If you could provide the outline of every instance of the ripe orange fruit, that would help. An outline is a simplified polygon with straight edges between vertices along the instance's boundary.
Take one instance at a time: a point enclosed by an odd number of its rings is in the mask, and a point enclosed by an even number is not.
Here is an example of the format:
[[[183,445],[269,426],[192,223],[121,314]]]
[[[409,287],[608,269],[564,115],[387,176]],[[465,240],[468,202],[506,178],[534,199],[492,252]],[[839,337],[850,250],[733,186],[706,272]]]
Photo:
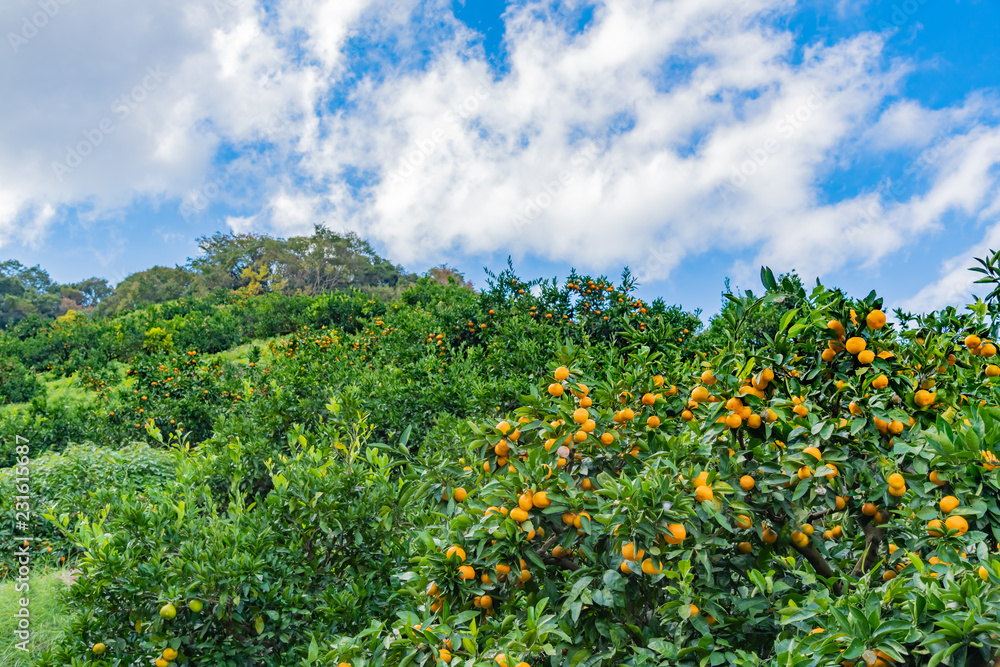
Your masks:
[[[564,387],[559,383],[553,383],[548,386],[548,392],[551,396],[558,397],[563,396],[564,392]]]
[[[461,487],[457,487],[454,491],[453,495],[456,502],[462,502],[466,499],[467,495],[467,491]]]
[[[797,547],[802,548],[808,545],[809,541],[809,537],[804,533],[800,531],[792,531],[791,536],[791,540],[793,545]]]
[[[978,348],[981,344],[981,339],[973,334],[968,336],[964,339],[964,343],[967,348],[971,350],[971,349]]]
[[[600,439],[601,443],[606,446],[611,445],[614,441],[614,436],[611,432],[606,432],[601,435]]]
[[[707,401],[710,395],[708,389],[703,386],[697,386],[692,390],[691,395],[691,399],[697,402],[702,402]]]
[[[737,517],[735,522],[738,527],[742,529],[748,529],[752,526],[752,522],[749,516],[743,515]]]
[[[717,378],[713,374],[711,370],[707,370],[702,373],[701,378],[702,383],[710,386],[716,384]]]
[[[714,498],[714,494],[711,488],[707,486],[698,486],[695,491],[695,497],[698,502],[702,502],[711,500]]]
[[[932,471],[929,476],[929,480],[936,485],[941,486],[946,485],[947,481],[941,479],[939,475],[938,471]]]
[[[642,396],[641,402],[647,406],[651,406],[655,403],[656,399],[655,395],[651,393],[647,393]]]
[[[948,517],[945,522],[945,527],[949,530],[954,530],[958,532],[958,535],[964,535],[969,529],[967,521],[962,516],[954,515]]]
[[[748,554],[752,551],[752,547],[751,543],[745,541],[738,543],[737,548],[740,553],[744,554]]]
[[[742,419],[739,414],[732,413],[727,416],[725,420],[726,425],[731,429],[735,429],[739,428],[742,424]]]
[[[690,410],[684,409],[681,414],[681,418],[685,421],[691,421],[694,417],[693,413]]]
[[[948,514],[960,505],[960,501],[954,496],[949,495],[942,498],[939,503],[939,507],[944,514]]]
[[[647,558],[642,561],[641,568],[642,572],[648,575],[652,575],[659,574],[663,569],[663,565],[659,561],[655,562],[651,558]]]
[[[872,383],[872,387],[879,390],[886,388],[888,385],[888,378],[883,374],[881,374],[875,378]]]
[[[897,473],[894,473],[889,475],[887,479],[889,485],[893,487],[900,487],[905,486],[905,480],[901,474]]]
[[[519,508],[527,512],[531,510],[533,506],[532,497],[532,493],[529,489],[519,496],[518,501]]]
[[[466,552],[462,548],[457,545],[453,545],[446,550],[446,558],[450,559],[453,555],[458,557],[459,560],[464,562],[466,556]]]
[[[745,491],[749,491],[755,487],[755,482],[754,478],[748,475],[745,475],[740,478],[740,484],[741,488]]]
[[[868,502],[863,505],[862,509],[862,513],[866,516],[870,517],[875,515],[877,511],[877,507],[871,502]]]
[[[661,424],[659,417],[652,415],[647,420],[647,425],[651,428],[656,428]]]
[[[803,480],[812,477],[813,473],[812,469],[808,466],[803,466],[798,469],[797,473],[798,479]]]
[[[522,523],[528,520],[529,516],[527,511],[524,510],[518,507],[510,511],[509,516],[518,523]]]
[[[821,357],[823,361],[828,363],[833,361],[836,356],[836,352],[830,348],[825,348],[821,354]]]
[[[914,396],[914,402],[920,407],[926,407],[932,405],[936,399],[936,394],[925,390],[918,390]]]
[[[841,323],[837,320],[830,320],[827,325],[827,327],[837,333],[838,337],[842,337],[846,335],[845,329]]]
[[[450,652],[446,649],[439,649],[439,659],[447,664],[451,662],[452,656]]]
[[[840,496],[836,496],[835,507],[837,511],[841,511],[845,509],[846,505],[846,499]]]
[[[771,544],[777,541],[777,535],[769,526],[764,526],[762,532],[762,540],[766,543]]]
[[[583,408],[579,408],[574,411],[573,415],[573,419],[576,423],[581,424],[585,422],[590,418],[588,410]]]
[[[849,338],[846,342],[845,347],[848,352],[853,355],[857,355],[866,349],[867,343],[863,338],[856,336]]]
[[[690,616],[697,616],[700,612],[699,608],[693,604],[690,604],[689,607]]]
[[[752,414],[746,418],[747,426],[752,429],[755,429],[760,427],[762,423],[762,420],[760,416],[755,414]]]
[[[562,381],[568,378],[570,373],[568,369],[564,366],[559,366],[554,373],[554,376],[557,381]]]
[[[869,365],[874,362],[875,354],[873,351],[865,349],[857,355],[858,362],[863,365]]]
[[[930,521],[927,525],[927,531],[929,535],[935,537],[941,537],[944,533],[944,525],[942,521],[938,519],[935,519]]]
[[[551,506],[551,500],[547,496],[547,492],[543,491],[535,493],[532,497],[532,503],[534,507],[541,509]]]
[[[991,364],[986,367],[985,372],[986,377],[995,377],[1000,376],[1000,366],[993,364]]]
[[[874,309],[866,317],[866,323],[869,328],[877,330],[883,328],[886,322],[886,316],[884,312],[878,309]]]
[[[803,451],[804,454],[809,454],[818,461],[822,459],[822,452],[817,447],[813,446],[808,446]]]
[[[893,570],[886,570],[882,576],[882,581],[887,582],[895,578],[898,574]]]
[[[671,545],[678,545],[687,537],[686,528],[681,524],[675,524],[677,523],[667,525],[667,533],[663,535],[665,541]]]
[[[178,654],[176,650],[168,647],[162,651],[162,657],[169,662],[175,660]]]
[[[980,566],[978,569],[978,574],[981,579],[985,581],[989,579],[989,572],[985,566]]]
[[[980,353],[980,356],[987,357],[994,356],[997,352],[997,348],[993,343],[987,342],[988,343],[983,343],[979,349]]]

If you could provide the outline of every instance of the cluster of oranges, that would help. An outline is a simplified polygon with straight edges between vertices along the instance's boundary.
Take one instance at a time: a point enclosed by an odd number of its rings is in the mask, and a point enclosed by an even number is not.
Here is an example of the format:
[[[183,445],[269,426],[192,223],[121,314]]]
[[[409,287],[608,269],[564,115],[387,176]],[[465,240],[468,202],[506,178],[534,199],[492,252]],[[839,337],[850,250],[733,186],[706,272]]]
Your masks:
[[[455,491],[456,501],[472,497],[490,504],[480,515],[470,506],[484,533],[466,532],[463,543],[447,543],[441,547],[453,568],[424,573],[431,579],[454,572],[469,591],[429,584],[430,612],[441,613],[446,599],[458,605],[468,604],[491,617],[507,597],[499,584],[510,583],[522,590],[532,579],[525,557],[542,566],[542,579],[601,557],[599,545],[614,544],[617,570],[626,575],[660,577],[668,563],[664,556],[704,530],[702,508],[727,515],[736,534],[735,552],[742,557],[754,554],[754,539],[773,549],[785,543],[813,563],[828,557],[831,548],[813,543],[820,535],[828,543],[861,534],[846,532],[870,523],[884,529],[895,519],[915,516],[904,504],[914,475],[885,462],[870,481],[882,485],[887,500],[856,498],[860,472],[851,461],[850,448],[861,439],[856,422],[867,420],[885,443],[918,425],[913,415],[899,415],[902,403],[897,395],[914,371],[896,366],[890,338],[875,335],[887,324],[883,311],[872,308],[863,319],[850,310],[851,332],[835,318],[824,327],[835,334],[819,356],[831,367],[809,373],[831,383],[832,402],[812,391],[792,359],[745,374],[738,360],[733,374],[721,373],[716,363],[694,376],[698,380],[685,395],[665,379],[663,369],[647,363],[645,380],[630,375],[632,386],[594,381],[566,364],[555,367],[540,396],[494,426],[485,427],[480,451],[488,455],[480,468],[464,466],[470,482]],[[598,471],[618,478],[633,459],[641,472],[645,454],[687,433],[725,443],[724,465],[695,468],[689,481],[677,473],[673,493],[688,494],[689,502],[668,503],[653,538],[621,535],[628,518],[602,498]],[[955,496],[947,495],[938,503],[945,518],[929,521],[925,534],[933,538],[963,536],[970,528]],[[942,406],[928,374],[944,371],[957,360],[952,353],[939,366],[922,372],[908,396],[915,412]],[[814,444],[800,444],[804,433],[821,433],[834,444],[830,457]],[[997,352],[993,344],[965,340],[968,349],[988,358]],[[787,513],[775,506],[775,493],[788,493],[793,511]],[[464,545],[473,542],[483,535],[487,546],[468,559]],[[501,546],[508,551],[513,567],[491,560]],[[765,465],[758,458],[761,444],[778,453]],[[570,285],[591,296],[607,287],[595,284],[586,286]],[[1000,465],[993,453],[983,451],[985,469]],[[699,607],[686,601],[686,619],[699,615]],[[786,446],[779,437],[798,435],[796,447]],[[934,471],[926,479],[940,486],[947,483]],[[899,570],[892,567],[883,579],[888,583]],[[724,609],[725,603],[714,599],[711,604]],[[845,463],[851,476],[842,475]]]

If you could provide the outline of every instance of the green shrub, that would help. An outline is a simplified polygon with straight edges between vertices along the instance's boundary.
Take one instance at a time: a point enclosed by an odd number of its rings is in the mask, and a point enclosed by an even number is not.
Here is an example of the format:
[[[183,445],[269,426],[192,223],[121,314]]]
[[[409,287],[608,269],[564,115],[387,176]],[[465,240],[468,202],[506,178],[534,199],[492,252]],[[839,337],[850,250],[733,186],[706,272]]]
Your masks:
[[[142,492],[130,488],[108,500],[110,510],[88,513],[69,534],[83,555],[78,561],[82,576],[70,591],[71,629],[58,648],[40,659],[39,665],[61,665],[84,658],[96,642],[108,645],[107,664],[120,665],[153,662],[168,646],[189,664],[294,665],[340,633],[355,634],[373,617],[389,612],[397,595],[391,574],[398,571],[408,551],[406,528],[412,520],[408,509],[419,493],[419,481],[399,479],[393,459],[364,442],[370,428],[361,420],[342,433],[302,433],[294,454],[275,457],[269,464],[272,490],[261,503],[237,493],[219,502],[203,483],[217,471],[221,457],[206,452],[178,453],[176,479]],[[175,619],[163,619],[158,611],[169,602],[177,611]],[[193,599],[205,605],[199,612],[191,609]]]
[[[72,559],[73,551],[70,544],[53,522],[43,519],[44,514],[66,518],[65,526],[74,526],[80,517],[98,515],[106,507],[122,508],[120,495],[141,493],[159,486],[173,476],[176,463],[173,454],[140,444],[117,450],[103,448],[89,443],[68,446],[62,453],[48,452],[37,454],[32,442],[28,442],[28,470],[30,479],[31,533],[43,562],[54,563],[65,557]],[[0,540],[13,545],[17,536],[26,533],[15,530],[15,507],[4,503],[0,524]],[[15,479],[22,473],[15,467],[0,470],[0,494],[5,498],[16,497]],[[5,549],[0,556],[4,571],[14,567],[10,551]]]
[[[0,357],[0,404],[20,403],[27,402],[42,391],[42,386],[33,372],[23,366],[17,359],[6,357]]]

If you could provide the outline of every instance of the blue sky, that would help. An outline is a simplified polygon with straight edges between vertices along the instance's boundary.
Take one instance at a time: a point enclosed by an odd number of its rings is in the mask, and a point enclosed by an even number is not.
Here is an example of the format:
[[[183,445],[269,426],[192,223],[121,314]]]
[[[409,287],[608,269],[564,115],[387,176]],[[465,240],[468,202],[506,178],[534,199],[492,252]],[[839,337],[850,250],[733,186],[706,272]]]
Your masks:
[[[368,237],[384,255],[416,273],[446,262],[482,285],[482,267],[501,268],[510,254],[523,276],[565,276],[570,269],[616,276],[625,264],[642,277],[641,295],[714,312],[725,278],[754,289],[761,263],[863,294],[876,288],[893,308],[926,309],[967,302],[972,257],[1000,245],[1000,127],[996,97],[1000,86],[1000,10],[995,3],[968,1],[625,0],[536,2],[492,0],[221,0],[217,3],[107,0],[67,4],[41,18],[38,0],[15,0],[0,7],[0,89],[19,92],[0,114],[0,256],[42,266],[61,282],[99,275],[114,281],[155,264],[175,265],[196,254],[195,237],[230,230],[293,236],[320,222]]]

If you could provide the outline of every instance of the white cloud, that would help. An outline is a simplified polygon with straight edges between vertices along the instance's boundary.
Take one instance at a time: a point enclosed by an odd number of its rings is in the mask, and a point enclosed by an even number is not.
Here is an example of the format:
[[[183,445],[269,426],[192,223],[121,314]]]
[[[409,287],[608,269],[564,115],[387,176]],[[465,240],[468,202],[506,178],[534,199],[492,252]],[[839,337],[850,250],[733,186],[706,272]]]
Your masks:
[[[1000,225],[995,225],[987,230],[983,240],[963,252],[944,261],[941,266],[940,275],[937,280],[927,285],[902,304],[903,310],[911,312],[925,312],[949,305],[959,306],[971,302],[971,295],[976,294],[984,298],[990,289],[983,285],[975,286],[974,281],[983,275],[968,270],[975,264],[973,257],[988,257],[990,250],[1000,249]]]
[[[248,0],[152,0],[137,7],[122,0],[92,0],[88,5],[70,4],[18,52],[0,59],[0,88],[20,91],[15,103],[0,110],[0,243],[33,239],[70,207],[84,205],[95,219],[119,214],[137,201],[152,200],[199,215],[215,202],[235,208],[225,222],[232,229],[298,233],[321,221],[358,232],[383,245],[393,261],[431,265],[464,254],[510,251],[600,270],[628,263],[646,278],[664,277],[686,258],[711,250],[731,251],[741,267],[766,263],[816,274],[855,264],[870,265],[939,228],[955,212],[992,230],[998,210],[996,172],[1000,145],[994,99],[977,92],[955,107],[929,109],[901,94],[914,64],[886,58],[881,33],[864,33],[832,43],[802,45],[782,26],[799,5],[792,0],[606,0],[597,5],[591,26],[582,34],[569,34],[565,18],[540,1],[511,5],[504,17],[509,69],[498,79],[470,44],[475,36],[448,13],[449,2],[428,3],[402,2],[371,0],[283,0],[267,13]],[[855,194],[829,202],[821,186],[835,175],[901,155],[913,162]],[[58,181],[50,165],[107,117],[115,124],[82,164]],[[355,81],[344,39],[364,33],[397,52],[364,53],[376,66]],[[113,101],[141,86],[149,66],[167,73],[124,118],[112,111]],[[0,6],[0,26],[17,26],[23,8]],[[217,164],[221,148],[240,154],[236,171]]]

